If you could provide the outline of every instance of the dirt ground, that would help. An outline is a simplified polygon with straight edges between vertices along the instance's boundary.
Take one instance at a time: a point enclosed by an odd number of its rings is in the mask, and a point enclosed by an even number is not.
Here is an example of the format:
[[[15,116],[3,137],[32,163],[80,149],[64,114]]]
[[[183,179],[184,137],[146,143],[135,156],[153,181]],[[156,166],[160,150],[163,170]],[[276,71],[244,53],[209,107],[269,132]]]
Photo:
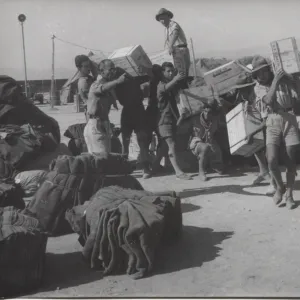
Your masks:
[[[182,198],[183,230],[181,238],[176,244],[162,249],[158,254],[154,274],[146,278],[135,281],[126,275],[102,277],[100,272],[91,271],[81,260],[81,247],[78,242],[76,234],[53,238],[48,240],[46,271],[43,285],[36,293],[26,296],[37,297],[151,297],[160,296],[170,297],[179,296],[217,297],[221,296],[234,297],[288,297],[300,295],[299,275],[300,277],[300,241],[297,234],[300,229],[300,207],[290,212],[284,207],[279,208],[274,205],[271,198],[264,195],[267,187],[267,182],[258,187],[249,187],[255,176],[255,168],[253,172],[234,171],[230,176],[210,174],[211,180],[205,183],[200,182],[197,178],[189,182],[177,181],[174,175],[141,180],[139,172],[135,174],[139,179],[145,189],[153,191],[169,189],[178,192]],[[56,111],[51,111],[47,105],[41,108],[60,122],[62,134],[69,125],[84,121],[84,115],[72,112],[71,106],[58,107]],[[115,124],[119,123],[119,112],[112,111],[111,119]],[[300,182],[296,183],[295,200],[300,200]]]

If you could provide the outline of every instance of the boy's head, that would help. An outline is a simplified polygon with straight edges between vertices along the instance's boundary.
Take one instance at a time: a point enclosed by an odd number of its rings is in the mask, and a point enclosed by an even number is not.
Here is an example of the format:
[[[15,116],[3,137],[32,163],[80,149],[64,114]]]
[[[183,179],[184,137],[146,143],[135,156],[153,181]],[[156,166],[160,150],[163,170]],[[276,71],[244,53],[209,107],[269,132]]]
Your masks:
[[[115,66],[112,60],[108,59],[103,59],[99,64],[98,69],[99,75],[103,76],[101,77],[109,81],[113,80],[115,76],[116,70]]]
[[[170,81],[174,78],[175,74],[175,70],[174,65],[170,62],[164,62],[162,65],[162,74],[165,80]]]
[[[89,74],[91,70],[91,63],[89,57],[85,55],[79,55],[75,57],[75,64],[77,68],[81,74],[86,76],[89,75]]]
[[[203,115],[204,119],[210,121],[212,118],[216,109],[216,101],[213,99],[208,99],[207,103],[204,104],[203,111]]]

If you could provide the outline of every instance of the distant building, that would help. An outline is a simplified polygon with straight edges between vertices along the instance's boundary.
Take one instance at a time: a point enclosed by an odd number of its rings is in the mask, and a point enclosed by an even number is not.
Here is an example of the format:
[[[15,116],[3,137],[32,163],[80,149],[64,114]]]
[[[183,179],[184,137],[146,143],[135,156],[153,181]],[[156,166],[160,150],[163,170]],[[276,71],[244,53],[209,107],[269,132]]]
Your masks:
[[[47,79],[43,80],[28,80],[27,82],[29,89],[28,88],[29,96],[30,97],[31,97],[36,93],[50,93],[51,85],[51,79]],[[61,89],[67,80],[68,79],[56,79],[55,82],[55,86],[57,91],[61,90]],[[24,89],[25,81],[23,80],[16,81],[23,87],[23,91]]]

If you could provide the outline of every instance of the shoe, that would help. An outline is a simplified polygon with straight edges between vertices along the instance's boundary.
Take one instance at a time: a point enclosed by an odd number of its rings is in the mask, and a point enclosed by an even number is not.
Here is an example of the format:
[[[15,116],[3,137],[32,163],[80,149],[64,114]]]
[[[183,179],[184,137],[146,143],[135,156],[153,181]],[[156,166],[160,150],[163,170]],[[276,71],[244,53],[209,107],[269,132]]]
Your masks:
[[[266,179],[270,179],[270,177],[269,173],[264,173],[266,174],[259,174],[255,180],[253,181],[252,185],[256,185],[266,180]]]
[[[192,178],[192,177],[184,173],[183,173],[176,175],[176,178],[182,180],[191,180]]]
[[[266,195],[269,196],[273,196],[276,192],[276,188],[271,184],[270,184],[266,192]]]
[[[283,199],[283,195],[284,195],[286,190],[285,188],[285,186],[283,190],[281,189],[277,189],[273,197],[273,202],[274,200],[275,205],[277,205],[281,203]]]
[[[286,207],[290,210],[295,209],[297,206],[292,196],[287,196],[286,199]]]

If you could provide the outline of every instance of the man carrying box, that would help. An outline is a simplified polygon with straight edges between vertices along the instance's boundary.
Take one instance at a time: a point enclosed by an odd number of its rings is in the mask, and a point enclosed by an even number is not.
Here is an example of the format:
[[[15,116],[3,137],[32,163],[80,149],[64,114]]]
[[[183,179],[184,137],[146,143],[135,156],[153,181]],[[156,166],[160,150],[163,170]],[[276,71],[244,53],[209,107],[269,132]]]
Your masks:
[[[296,206],[292,194],[296,173],[296,164],[295,155],[300,142],[297,120],[293,110],[297,99],[293,81],[289,75],[282,70],[274,75],[266,59],[260,56],[256,56],[252,61],[253,69],[252,73],[257,82],[255,91],[257,99],[264,106],[267,113],[266,124],[266,143],[267,157],[270,173],[276,184],[276,191],[273,197],[274,203],[277,205],[281,203],[285,193],[286,207],[293,210]],[[286,176],[286,187],[284,186],[279,167],[279,150],[282,145],[285,150],[285,164],[287,169]]]
[[[172,12],[162,7],[156,15],[156,20],[160,22],[166,29],[166,40],[165,44],[168,46],[169,54],[173,56],[174,60],[174,65],[177,70],[184,73],[187,78],[189,72],[190,64],[190,55],[189,50],[187,46],[187,40],[185,34],[180,25],[176,22],[172,20],[173,16]],[[176,58],[178,57],[182,58],[179,60]]]

